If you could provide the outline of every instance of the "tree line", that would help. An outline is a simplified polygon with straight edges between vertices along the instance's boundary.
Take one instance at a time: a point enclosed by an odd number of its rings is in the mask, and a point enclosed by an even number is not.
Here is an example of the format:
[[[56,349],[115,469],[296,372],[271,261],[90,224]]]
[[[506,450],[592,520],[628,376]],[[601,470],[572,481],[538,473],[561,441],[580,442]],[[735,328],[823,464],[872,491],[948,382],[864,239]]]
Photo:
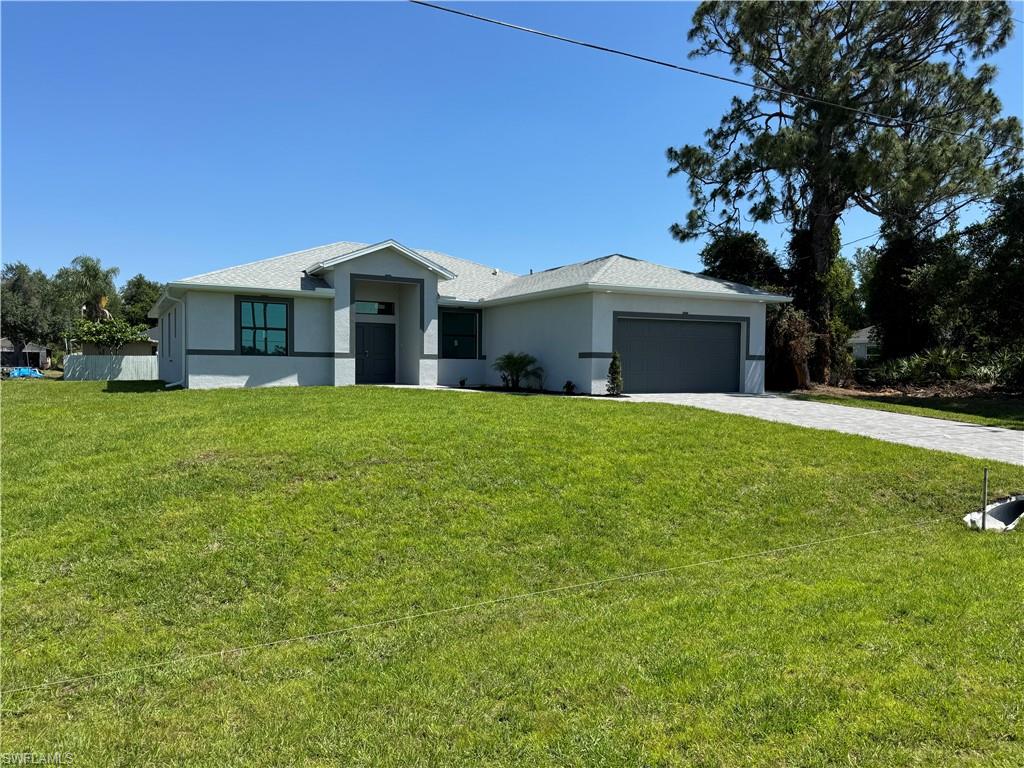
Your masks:
[[[794,296],[794,308],[776,318],[781,348],[801,381],[835,382],[847,374],[846,333],[866,318],[879,326],[884,356],[894,359],[946,343],[982,350],[1011,343],[1020,333],[1006,334],[1006,306],[1015,306],[1014,283],[1000,282],[1019,273],[1019,255],[1006,243],[1020,189],[1010,181],[1022,170],[1022,123],[1006,115],[992,87],[997,69],[986,60],[1005,46],[1013,33],[1012,9],[1005,1],[919,3],[821,0],[810,2],[701,2],[694,14],[689,39],[697,44],[692,57],[726,57],[736,73],[751,76],[750,97],[735,97],[717,126],[707,131],[704,144],[668,148],[669,174],[685,175],[692,206],[684,221],[670,227],[679,241],[707,235],[713,240],[707,264],[712,275],[731,259],[748,259],[742,274],[729,267],[723,275],[746,282],[780,286]],[[844,214],[857,207],[881,219],[883,246],[860,256],[861,293],[856,295],[851,266],[840,257],[838,233]],[[760,222],[785,223],[791,234],[784,268],[759,248],[729,256],[722,243],[751,248],[739,233]],[[994,204],[993,219],[974,228],[957,228],[958,212],[980,204]]]
[[[101,346],[114,347],[144,335],[145,330],[154,324],[146,315],[163,291],[163,285],[148,279],[141,273],[132,277],[119,288],[114,284],[120,270],[115,267],[104,267],[99,259],[82,254],[50,276],[21,262],[5,264],[0,272],[0,325],[3,335],[10,339],[19,354],[29,342],[66,352],[71,351],[73,344],[88,341],[98,342]]]
[[[822,288],[832,309],[828,334],[844,343],[853,330],[871,325],[879,356],[876,367],[860,374],[871,383],[921,383],[925,380],[970,378],[1024,390],[1024,175],[1004,184],[988,207],[988,216],[977,224],[911,234],[898,228],[883,227],[879,244],[858,250],[853,263],[836,255]],[[706,275],[795,296],[793,305],[775,305],[768,309],[768,384],[770,388],[806,387],[810,380],[810,362],[819,336],[807,313],[808,299],[802,294],[810,268],[798,233],[783,259],[770,250],[764,239],[755,233],[726,230],[716,234],[700,254]],[[854,378],[853,361],[843,345],[832,352],[831,383],[844,383]],[[838,252],[838,230],[834,230],[830,248]]]

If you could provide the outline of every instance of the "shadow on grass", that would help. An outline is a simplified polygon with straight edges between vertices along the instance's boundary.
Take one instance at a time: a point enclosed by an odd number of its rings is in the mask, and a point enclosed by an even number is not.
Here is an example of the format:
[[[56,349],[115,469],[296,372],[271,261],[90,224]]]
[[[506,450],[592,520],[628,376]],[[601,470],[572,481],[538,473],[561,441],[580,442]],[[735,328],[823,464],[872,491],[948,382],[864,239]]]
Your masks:
[[[154,381],[112,381],[107,382],[103,391],[106,393],[125,394],[151,393],[155,392],[172,391],[167,389],[164,382],[160,380]]]

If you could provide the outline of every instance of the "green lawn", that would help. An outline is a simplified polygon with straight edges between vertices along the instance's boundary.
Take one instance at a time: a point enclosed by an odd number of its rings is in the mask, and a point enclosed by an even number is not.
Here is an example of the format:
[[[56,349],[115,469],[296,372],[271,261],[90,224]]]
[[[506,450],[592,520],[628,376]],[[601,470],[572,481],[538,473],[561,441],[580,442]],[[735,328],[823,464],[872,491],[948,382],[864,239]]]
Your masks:
[[[800,399],[895,412],[1020,430],[1024,430],[1024,398],[1004,397],[917,397],[893,395],[851,395],[803,393],[792,396]]]
[[[1021,536],[968,533],[958,518],[977,504],[982,462],[849,436],[672,406],[565,398],[367,388],[168,392],[93,383],[11,382],[3,384],[3,712],[0,752],[74,753],[76,765],[857,766],[1024,765],[1023,552]],[[51,680],[354,625],[592,579],[724,558],[935,518],[932,524],[457,612],[254,651],[30,691],[10,690]],[[992,496],[1024,489],[1024,468],[992,465]]]

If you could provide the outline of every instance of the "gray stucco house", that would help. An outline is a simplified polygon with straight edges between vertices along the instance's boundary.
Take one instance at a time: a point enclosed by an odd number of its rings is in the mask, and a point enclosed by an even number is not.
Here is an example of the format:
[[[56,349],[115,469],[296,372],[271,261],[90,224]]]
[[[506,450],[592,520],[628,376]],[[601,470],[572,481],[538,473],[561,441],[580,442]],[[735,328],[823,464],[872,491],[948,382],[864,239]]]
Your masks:
[[[149,316],[158,318],[160,379],[193,388],[287,385],[339,385],[386,383],[453,386],[501,383],[491,361],[509,351],[533,354],[545,370],[544,388],[559,389],[569,379],[580,392],[602,394],[613,349],[622,356],[626,392],[727,391],[758,393],[764,390],[765,305],[791,299],[738,284],[717,280],[617,254],[521,276],[434,251],[415,250],[391,240],[372,245],[339,242],[170,282]]]

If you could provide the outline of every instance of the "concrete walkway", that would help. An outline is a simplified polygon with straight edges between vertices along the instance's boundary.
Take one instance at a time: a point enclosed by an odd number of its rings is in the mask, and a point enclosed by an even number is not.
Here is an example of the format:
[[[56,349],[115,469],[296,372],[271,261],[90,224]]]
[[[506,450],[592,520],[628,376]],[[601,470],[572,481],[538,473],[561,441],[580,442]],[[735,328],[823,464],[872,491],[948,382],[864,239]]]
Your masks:
[[[656,402],[684,405],[796,425],[865,436],[885,441],[1020,465],[1024,465],[1024,432],[994,427],[870,409],[799,400],[775,394],[757,395],[675,393],[671,394],[636,394],[621,402]]]

